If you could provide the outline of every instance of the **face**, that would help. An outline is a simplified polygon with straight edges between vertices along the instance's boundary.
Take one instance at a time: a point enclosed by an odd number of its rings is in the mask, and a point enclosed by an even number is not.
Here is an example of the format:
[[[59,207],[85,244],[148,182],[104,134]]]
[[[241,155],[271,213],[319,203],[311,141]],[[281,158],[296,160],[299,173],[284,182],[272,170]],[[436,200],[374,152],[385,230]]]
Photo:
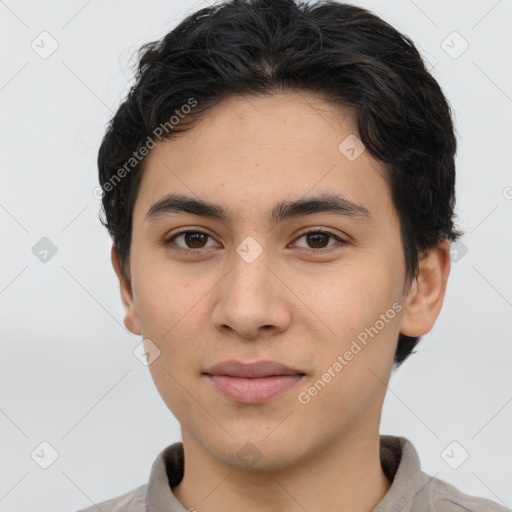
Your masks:
[[[148,156],[134,210],[130,266],[131,285],[125,284],[126,325],[133,333],[142,335],[150,353],[158,346],[159,356],[148,366],[161,396],[181,425],[183,439],[194,443],[216,460],[236,467],[242,464],[240,454],[252,443],[263,456],[257,467],[276,470],[327,450],[340,443],[378,432],[380,413],[408,300],[403,294],[405,267],[399,224],[381,164],[353,142],[357,132],[353,111],[336,109],[313,94],[282,93],[269,96],[232,97],[215,106],[192,130],[170,141],[158,143]],[[303,373],[282,392],[258,403],[244,403],[221,392],[204,372],[226,359],[248,363],[265,360],[276,361]],[[150,208],[171,193],[217,205],[226,218],[161,205],[149,216]],[[317,208],[276,208],[280,205],[329,196],[352,202],[352,210],[327,208],[325,202],[309,203]]]

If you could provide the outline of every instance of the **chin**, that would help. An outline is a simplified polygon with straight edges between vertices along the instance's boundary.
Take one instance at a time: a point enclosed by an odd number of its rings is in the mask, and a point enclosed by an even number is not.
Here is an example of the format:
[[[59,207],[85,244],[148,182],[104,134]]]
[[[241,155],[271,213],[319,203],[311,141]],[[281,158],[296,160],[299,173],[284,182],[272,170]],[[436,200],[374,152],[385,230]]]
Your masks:
[[[285,443],[283,438],[277,435],[273,438],[267,437],[267,433],[251,436],[246,433],[243,435],[230,437],[226,436],[221,440],[217,440],[213,441],[208,450],[213,457],[227,465],[240,470],[260,472],[265,471],[276,471],[283,470],[293,465],[297,457],[297,443],[290,438],[288,439],[289,443]]]

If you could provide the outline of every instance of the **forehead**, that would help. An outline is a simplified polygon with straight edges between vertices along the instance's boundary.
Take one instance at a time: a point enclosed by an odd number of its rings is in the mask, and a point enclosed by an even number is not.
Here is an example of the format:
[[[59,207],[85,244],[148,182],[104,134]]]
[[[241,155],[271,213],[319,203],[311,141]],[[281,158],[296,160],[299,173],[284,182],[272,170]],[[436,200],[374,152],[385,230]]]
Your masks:
[[[226,205],[226,212],[231,213],[230,206],[259,213],[264,205],[273,206],[285,198],[295,199],[316,193],[340,193],[354,203],[369,204],[367,208],[377,210],[389,207],[390,196],[386,180],[384,164],[371,156],[359,139],[354,109],[337,107],[314,94],[302,92],[257,96],[235,96],[227,98],[205,113],[192,129],[169,140],[159,142],[146,159],[137,202],[144,207],[143,215],[169,192],[178,192],[213,202]]]

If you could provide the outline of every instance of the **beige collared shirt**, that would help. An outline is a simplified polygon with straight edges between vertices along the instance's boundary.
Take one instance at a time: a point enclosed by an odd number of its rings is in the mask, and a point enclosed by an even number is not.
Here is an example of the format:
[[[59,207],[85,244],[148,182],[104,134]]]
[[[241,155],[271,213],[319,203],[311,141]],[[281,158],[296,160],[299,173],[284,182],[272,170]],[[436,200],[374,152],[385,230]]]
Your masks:
[[[511,510],[486,499],[470,496],[463,493],[448,483],[428,475],[421,470],[418,454],[410,441],[403,437],[380,435],[380,452],[382,468],[393,485],[372,512],[505,512]],[[152,466],[148,483],[118,497],[99,503],[78,512],[98,512],[98,508],[103,512],[189,512],[173,494],[171,488],[177,485],[183,477],[183,443],[177,442],[164,449],[157,457]]]

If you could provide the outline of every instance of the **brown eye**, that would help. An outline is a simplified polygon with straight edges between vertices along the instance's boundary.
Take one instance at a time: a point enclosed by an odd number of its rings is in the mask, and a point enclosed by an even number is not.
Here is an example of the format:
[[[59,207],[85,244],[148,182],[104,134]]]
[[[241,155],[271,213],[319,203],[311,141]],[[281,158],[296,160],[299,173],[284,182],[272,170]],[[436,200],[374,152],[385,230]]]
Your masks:
[[[337,245],[334,243],[329,245],[329,240],[332,239],[341,243],[346,243],[339,236],[329,231],[319,230],[313,230],[302,234],[296,239],[299,240],[305,238],[307,246],[306,247],[302,246],[302,248],[310,249],[320,251],[333,245]]]
[[[206,240],[208,236],[203,233],[194,233],[190,232],[184,234],[184,240],[188,247],[191,248],[199,248],[203,247]]]
[[[324,233],[308,233],[306,236],[307,243],[310,245],[312,244],[312,248],[316,248],[316,249],[325,247],[326,245],[324,244],[328,244],[330,236]]]
[[[196,231],[188,230],[190,231],[185,231],[175,234],[166,240],[165,239],[164,245],[176,245],[175,250],[179,251],[188,252],[193,252],[203,248],[208,247],[206,244],[208,240],[212,238],[211,236],[207,234],[200,231]],[[182,244],[175,243],[177,239],[182,239]]]

